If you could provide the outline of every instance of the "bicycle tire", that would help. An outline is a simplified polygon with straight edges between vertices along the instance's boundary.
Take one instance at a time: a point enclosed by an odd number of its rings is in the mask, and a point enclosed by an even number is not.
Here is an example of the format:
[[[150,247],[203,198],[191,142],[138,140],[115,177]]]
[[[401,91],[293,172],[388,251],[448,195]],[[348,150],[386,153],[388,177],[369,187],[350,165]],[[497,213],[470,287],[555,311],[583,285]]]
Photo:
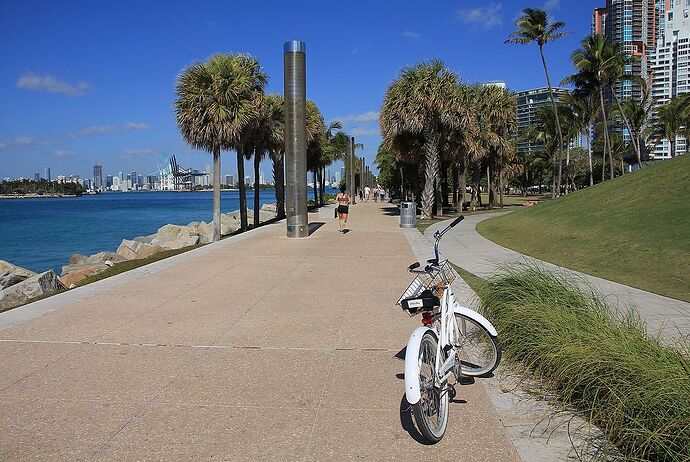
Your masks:
[[[487,376],[496,369],[500,362],[501,358],[501,351],[498,338],[490,334],[486,328],[475,320],[467,316],[461,314],[455,313],[457,323],[460,335],[459,338],[459,343],[455,345],[461,360],[461,368],[462,374],[473,377],[483,377]]]
[[[434,444],[442,439],[447,427],[449,408],[449,398],[447,390],[441,390],[436,383],[436,367],[437,337],[429,331],[422,336],[418,353],[420,390],[421,396],[420,401],[411,406],[418,429],[427,443]]]

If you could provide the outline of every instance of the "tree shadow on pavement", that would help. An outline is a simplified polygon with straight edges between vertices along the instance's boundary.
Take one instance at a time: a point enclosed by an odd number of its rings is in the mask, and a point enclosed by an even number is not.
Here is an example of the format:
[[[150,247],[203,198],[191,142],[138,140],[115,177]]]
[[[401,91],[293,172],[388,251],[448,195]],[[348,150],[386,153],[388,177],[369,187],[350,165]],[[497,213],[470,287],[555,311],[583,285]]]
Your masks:
[[[385,215],[394,216],[398,216],[400,215],[400,211],[398,207],[396,206],[389,206],[382,209],[382,210]]]

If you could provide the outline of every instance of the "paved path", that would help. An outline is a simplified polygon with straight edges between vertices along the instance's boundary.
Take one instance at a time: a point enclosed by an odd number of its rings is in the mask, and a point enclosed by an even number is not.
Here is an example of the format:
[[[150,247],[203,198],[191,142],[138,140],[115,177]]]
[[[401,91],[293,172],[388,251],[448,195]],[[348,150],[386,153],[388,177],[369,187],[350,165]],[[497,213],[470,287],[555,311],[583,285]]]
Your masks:
[[[415,259],[386,204],[354,205],[348,235],[338,235],[336,221],[330,221],[304,240],[287,240],[283,224],[266,226],[248,238],[227,240],[205,247],[203,251],[108,284],[68,292],[72,299],[54,297],[62,307],[41,305],[41,317],[31,305],[6,314],[9,318],[28,313],[22,323],[0,331],[0,460],[133,460],[253,460],[325,460],[418,461],[423,460],[520,461],[481,383],[459,387],[457,403],[452,404],[448,433],[442,442],[429,448],[417,442],[409,411],[401,413],[403,393],[401,350],[419,319],[410,319],[393,304],[410,279],[405,267]]]
[[[491,275],[497,270],[497,266],[516,261],[528,261],[537,262],[556,271],[562,271],[577,276],[593,286],[611,301],[622,307],[633,305],[647,322],[649,334],[654,335],[661,333],[662,338],[671,341],[682,336],[690,337],[690,303],[685,302],[658,295],[600,278],[581,273],[525,256],[519,253],[503,247],[481,236],[475,229],[477,223],[503,213],[469,215],[462,223],[444,236],[441,250],[444,256],[459,266],[477,275],[484,277]],[[424,233],[430,239],[435,231],[446,226],[444,221],[430,226]]]

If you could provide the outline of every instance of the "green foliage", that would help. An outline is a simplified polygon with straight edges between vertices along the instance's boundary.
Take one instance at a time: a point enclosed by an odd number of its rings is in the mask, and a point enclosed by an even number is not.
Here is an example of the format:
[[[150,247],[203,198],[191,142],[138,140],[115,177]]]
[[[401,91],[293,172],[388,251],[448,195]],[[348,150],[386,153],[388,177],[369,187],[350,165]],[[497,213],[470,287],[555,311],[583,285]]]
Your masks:
[[[39,181],[25,179],[23,180],[13,180],[0,182],[0,194],[5,195],[47,194],[59,194],[80,196],[85,192],[85,188],[77,183],[60,183],[56,181],[39,180]]]
[[[566,267],[642,289],[690,302],[690,156],[686,155],[652,165],[641,170],[543,204],[480,223],[477,228],[482,235],[502,245],[532,256]]]
[[[576,282],[540,267],[509,268],[478,286],[483,311],[498,330],[505,358],[509,361],[518,361],[562,403],[577,410],[605,433],[608,442],[632,461],[690,461],[690,361],[688,345],[666,346],[646,336],[644,324],[634,310],[620,312],[606,303],[600,295],[590,290],[582,290]]]

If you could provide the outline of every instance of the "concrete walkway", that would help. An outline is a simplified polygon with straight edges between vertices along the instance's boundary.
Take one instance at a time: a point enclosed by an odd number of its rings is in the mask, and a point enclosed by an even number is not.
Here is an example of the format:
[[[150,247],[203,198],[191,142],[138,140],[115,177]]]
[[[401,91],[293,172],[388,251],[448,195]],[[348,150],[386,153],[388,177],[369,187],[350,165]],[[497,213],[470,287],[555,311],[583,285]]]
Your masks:
[[[660,334],[662,339],[670,341],[683,337],[690,338],[690,303],[677,300],[655,294],[614,282],[568,269],[532,258],[503,247],[481,236],[475,229],[477,224],[485,220],[505,213],[469,215],[462,223],[444,236],[441,251],[444,256],[459,266],[479,276],[486,277],[496,272],[499,266],[518,261],[538,263],[555,271],[564,272],[579,278],[594,287],[610,301],[622,307],[634,306],[646,321],[650,335]],[[429,227],[424,233],[427,238],[432,239],[435,231],[446,226],[448,222],[440,222]]]
[[[338,234],[336,221],[329,221],[304,240],[287,240],[282,223],[262,228],[247,238],[226,240],[203,248],[202,252],[123,278],[120,283],[70,291],[72,299],[55,297],[60,306],[41,305],[41,317],[31,305],[5,314],[9,317],[29,313],[20,324],[0,330],[0,460],[103,460],[306,461],[325,460],[418,461],[423,460],[520,461],[481,383],[459,387],[445,440],[432,447],[421,445],[403,401],[403,348],[418,319],[409,319],[394,303],[411,279],[405,268],[415,259],[387,204],[354,205],[347,235]]]

